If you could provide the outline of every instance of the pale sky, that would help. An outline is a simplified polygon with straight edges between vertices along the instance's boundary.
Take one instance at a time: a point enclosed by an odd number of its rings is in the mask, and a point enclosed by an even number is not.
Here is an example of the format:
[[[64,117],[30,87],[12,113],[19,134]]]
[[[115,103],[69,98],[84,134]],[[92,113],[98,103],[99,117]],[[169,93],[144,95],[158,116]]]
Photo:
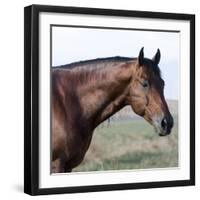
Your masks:
[[[73,62],[84,60],[106,57],[118,56],[133,57],[137,57],[141,48],[144,47],[144,53],[145,57],[152,58],[155,54],[158,47],[161,52],[161,60],[159,66],[161,70],[163,78],[165,81],[165,97],[168,99],[178,99],[179,83],[179,78],[178,74],[179,70],[179,49],[179,33],[171,32],[140,31],[101,29],[78,28],[62,27],[52,27],[52,65],[54,66],[66,64]]]

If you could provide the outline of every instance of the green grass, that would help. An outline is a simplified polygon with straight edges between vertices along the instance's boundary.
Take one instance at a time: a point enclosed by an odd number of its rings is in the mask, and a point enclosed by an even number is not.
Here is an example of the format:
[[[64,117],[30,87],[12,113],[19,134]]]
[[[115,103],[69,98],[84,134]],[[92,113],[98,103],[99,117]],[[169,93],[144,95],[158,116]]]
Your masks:
[[[95,130],[92,142],[87,153],[83,162],[76,168],[72,171],[80,172],[87,171],[95,171],[133,169],[161,168],[178,166],[178,126],[177,117],[174,117],[175,121],[175,125],[170,136],[160,137],[155,133],[153,128],[148,123],[141,119],[135,120],[123,121],[115,122],[111,123],[111,126],[107,127],[107,124],[102,125]]]

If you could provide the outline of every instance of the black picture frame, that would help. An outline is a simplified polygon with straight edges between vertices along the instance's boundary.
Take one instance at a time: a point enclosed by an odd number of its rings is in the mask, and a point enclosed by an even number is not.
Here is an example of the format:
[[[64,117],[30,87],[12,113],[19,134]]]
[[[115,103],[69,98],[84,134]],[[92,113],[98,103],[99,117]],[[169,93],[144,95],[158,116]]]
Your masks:
[[[195,15],[187,14],[164,13],[158,12],[135,11],[103,9],[76,7],[49,6],[43,5],[32,5],[24,8],[24,14],[24,192],[31,195],[57,194],[62,193],[92,192],[99,191],[120,190],[133,189],[152,188],[165,187],[195,185]],[[187,20],[190,24],[190,178],[187,180],[167,181],[157,182],[133,183],[120,184],[98,185],[74,187],[39,188],[39,106],[39,85],[40,87],[39,78],[39,15],[41,12],[56,13],[66,13],[85,14],[105,16],[112,16],[150,18],[157,19],[182,20]]]

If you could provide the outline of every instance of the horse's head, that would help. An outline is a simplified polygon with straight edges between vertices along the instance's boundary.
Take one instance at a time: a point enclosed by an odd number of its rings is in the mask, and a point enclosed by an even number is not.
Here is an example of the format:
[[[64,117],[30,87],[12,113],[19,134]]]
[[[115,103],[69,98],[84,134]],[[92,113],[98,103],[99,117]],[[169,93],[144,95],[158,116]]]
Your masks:
[[[159,48],[153,59],[144,58],[143,47],[140,51],[137,61],[136,66],[134,69],[129,91],[128,98],[128,104],[131,106],[135,113],[141,116],[145,119],[151,124],[153,125],[156,131],[160,136],[164,136],[170,134],[171,130],[173,126],[173,119],[169,111],[164,95],[164,82],[161,77],[160,70],[158,66],[160,60],[161,54]]]

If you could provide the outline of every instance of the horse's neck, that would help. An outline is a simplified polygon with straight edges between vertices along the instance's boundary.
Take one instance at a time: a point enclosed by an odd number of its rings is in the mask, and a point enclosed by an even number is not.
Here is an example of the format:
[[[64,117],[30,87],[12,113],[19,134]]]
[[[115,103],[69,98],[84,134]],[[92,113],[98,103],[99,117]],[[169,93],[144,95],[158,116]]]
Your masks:
[[[94,123],[94,127],[97,127],[100,123],[104,121],[117,112],[126,105],[126,101],[125,99],[126,95],[124,94],[121,95],[117,97],[112,101],[104,108],[102,110],[97,116]]]
[[[101,75],[97,76],[93,79],[91,77],[90,83],[87,83],[80,86],[78,91],[81,105],[83,111],[83,115],[86,119],[91,120],[94,128],[102,122],[111,116],[119,110],[126,105],[125,100],[128,91],[129,83],[131,79],[131,65],[122,65],[116,66],[104,71],[100,72],[103,76],[101,78]]]

